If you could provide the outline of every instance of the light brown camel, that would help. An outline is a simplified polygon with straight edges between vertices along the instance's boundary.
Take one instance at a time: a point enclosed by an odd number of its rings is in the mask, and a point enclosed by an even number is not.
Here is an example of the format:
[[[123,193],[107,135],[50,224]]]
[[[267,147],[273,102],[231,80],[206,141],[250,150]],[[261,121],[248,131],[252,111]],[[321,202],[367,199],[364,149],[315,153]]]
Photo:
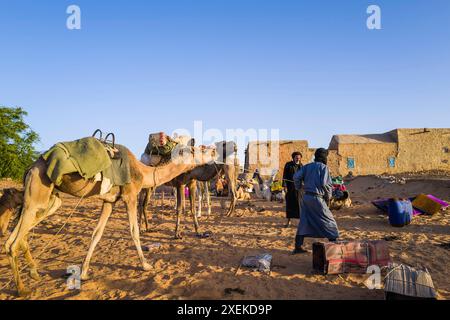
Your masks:
[[[237,201],[236,192],[237,174],[238,174],[236,166],[235,159],[229,159],[236,151],[238,146],[233,142],[221,142],[216,144],[218,154],[221,155],[221,162],[200,166],[192,170],[177,177],[167,184],[175,188],[177,196],[177,221],[175,231],[175,239],[182,239],[181,222],[181,213],[186,211],[185,204],[185,191],[186,185],[189,189],[189,193],[191,212],[194,222],[195,231],[199,236],[199,224],[195,208],[195,204],[197,189],[197,181],[206,182],[210,181],[224,174],[228,182],[229,190],[229,194],[231,201],[230,206],[227,212],[228,217],[234,213]],[[149,228],[147,209],[152,193],[150,189],[143,189],[140,196],[139,213],[139,219],[140,223],[144,222],[147,232]]]
[[[17,225],[12,232],[5,245],[7,255],[9,259],[18,293],[22,296],[27,296],[31,293],[24,285],[20,276],[18,262],[19,253],[22,251],[30,268],[30,276],[34,279],[40,279],[37,270],[37,266],[30,253],[27,237],[31,229],[57,211],[62,202],[56,192],[63,192],[80,198],[84,198],[96,196],[103,201],[103,209],[97,226],[94,231],[91,244],[82,268],[81,280],[88,280],[89,265],[95,249],[102,236],[107,222],[112,212],[113,206],[120,198],[124,201],[128,212],[131,235],[136,247],[142,266],[145,271],[151,270],[151,265],[146,261],[141,247],[139,229],[137,218],[137,203],[138,195],[142,188],[152,188],[164,184],[183,173],[217,159],[215,149],[201,150],[190,147],[181,149],[177,155],[184,157],[182,161],[170,161],[167,165],[158,168],[148,167],[136,159],[132,153],[128,151],[130,163],[131,183],[121,187],[115,186],[105,195],[100,196],[101,182],[83,179],[78,173],[63,175],[62,184],[56,188],[46,174],[47,168],[46,162],[41,158],[31,167],[26,176],[24,183],[24,198],[23,207]]]
[[[0,236],[3,236],[6,232],[10,221],[13,215],[17,209],[23,202],[23,191],[15,189],[7,189],[3,191],[3,195],[0,199]]]

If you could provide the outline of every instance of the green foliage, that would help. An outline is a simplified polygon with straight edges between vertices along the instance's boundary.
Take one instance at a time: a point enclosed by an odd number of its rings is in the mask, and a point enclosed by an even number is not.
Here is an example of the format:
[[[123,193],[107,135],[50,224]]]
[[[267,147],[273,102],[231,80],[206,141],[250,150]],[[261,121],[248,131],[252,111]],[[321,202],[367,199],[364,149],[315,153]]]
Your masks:
[[[20,108],[9,108],[0,106],[0,178],[6,178],[21,179],[27,168],[37,159],[37,155],[34,149],[34,144],[39,141],[39,136],[24,122],[24,116],[27,116],[27,112]]]

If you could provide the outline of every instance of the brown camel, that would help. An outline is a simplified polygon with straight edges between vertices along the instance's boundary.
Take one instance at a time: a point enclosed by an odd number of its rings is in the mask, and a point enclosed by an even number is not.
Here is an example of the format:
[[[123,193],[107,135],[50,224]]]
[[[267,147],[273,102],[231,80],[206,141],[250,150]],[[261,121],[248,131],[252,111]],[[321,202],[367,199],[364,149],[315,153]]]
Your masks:
[[[23,191],[15,189],[6,189],[0,199],[0,236],[3,236],[6,232],[10,221],[13,215],[17,209],[23,202]]]
[[[199,236],[199,225],[197,216],[195,211],[195,204],[197,189],[197,181],[204,182],[208,182],[224,174],[228,182],[229,190],[231,201],[227,214],[228,217],[234,213],[237,201],[236,193],[237,173],[235,159],[228,158],[236,152],[237,148],[235,142],[221,142],[216,144],[219,156],[220,155],[223,162],[204,165],[196,168],[175,178],[168,184],[176,189],[177,199],[177,220],[175,232],[175,238],[178,239],[182,238],[182,233],[180,228],[181,222],[181,212],[185,213],[185,187],[189,187],[189,193],[191,212],[194,222],[195,231]],[[139,219],[140,223],[144,222],[147,232],[149,228],[147,209],[152,193],[150,189],[143,189],[140,196],[139,213]]]
[[[156,168],[146,166],[136,159],[132,153],[128,151],[130,163],[131,183],[121,187],[115,186],[106,194],[100,196],[101,182],[83,179],[78,173],[64,175],[60,186],[56,187],[46,174],[47,168],[46,162],[41,158],[31,167],[26,176],[24,183],[24,196],[23,207],[17,224],[7,241],[5,247],[10,262],[18,292],[22,296],[27,296],[31,293],[24,285],[20,276],[18,262],[19,253],[22,251],[30,268],[30,276],[36,280],[40,278],[37,270],[37,266],[32,257],[27,240],[27,236],[31,229],[57,211],[62,202],[56,192],[61,192],[81,198],[97,196],[103,201],[103,209],[97,226],[94,231],[91,244],[86,258],[83,264],[81,279],[84,280],[88,279],[89,264],[95,249],[102,236],[107,222],[112,212],[113,206],[120,198],[124,201],[128,212],[131,235],[136,247],[142,266],[145,271],[151,270],[151,265],[146,261],[141,247],[139,229],[137,217],[137,201],[138,195],[142,188],[154,188],[170,181],[181,174],[197,167],[216,160],[216,151],[212,149],[200,150],[191,147],[180,149],[178,154],[183,157],[183,161],[176,161],[172,160],[165,166]],[[3,224],[0,229],[4,228]]]

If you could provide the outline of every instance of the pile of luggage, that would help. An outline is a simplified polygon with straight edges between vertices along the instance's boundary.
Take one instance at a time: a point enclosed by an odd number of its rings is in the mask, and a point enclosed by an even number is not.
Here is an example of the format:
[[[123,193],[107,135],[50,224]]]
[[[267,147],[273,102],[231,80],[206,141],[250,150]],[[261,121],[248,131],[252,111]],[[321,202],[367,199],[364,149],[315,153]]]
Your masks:
[[[379,270],[380,285],[384,277],[384,286],[385,296],[387,300],[436,300],[437,296],[435,288],[429,271],[425,268],[414,268],[409,266],[393,264],[391,260],[388,243],[384,240],[380,241],[350,241],[323,243],[317,243],[313,244],[313,267],[315,271],[325,275],[336,275],[348,273],[359,274],[373,274],[373,270]]]
[[[350,194],[345,185],[343,178],[341,176],[334,178],[332,180],[332,197],[330,205],[330,209],[333,210],[342,210],[340,209],[351,207],[352,203],[351,199],[350,198]]]
[[[444,209],[450,207],[448,203],[431,195],[420,194],[416,197],[407,199],[394,198],[390,199],[381,199],[373,201],[372,204],[379,209],[388,214],[390,224],[394,227],[403,227],[409,225],[415,216],[422,215],[434,215]]]

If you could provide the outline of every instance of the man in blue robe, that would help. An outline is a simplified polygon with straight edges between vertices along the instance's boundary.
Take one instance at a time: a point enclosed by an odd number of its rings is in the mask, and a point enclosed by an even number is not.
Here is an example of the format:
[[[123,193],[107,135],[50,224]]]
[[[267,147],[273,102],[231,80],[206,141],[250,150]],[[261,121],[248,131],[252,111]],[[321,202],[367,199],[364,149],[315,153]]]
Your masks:
[[[304,193],[301,211],[301,216],[295,243],[295,249],[293,254],[305,253],[309,252],[303,248],[305,237],[316,238],[326,238],[330,241],[336,241],[339,236],[338,228],[335,220],[329,208],[329,203],[332,196],[332,181],[327,164],[328,151],[324,149],[318,149],[315,154],[315,161],[301,168],[294,176],[295,189],[299,190],[303,187]]]

